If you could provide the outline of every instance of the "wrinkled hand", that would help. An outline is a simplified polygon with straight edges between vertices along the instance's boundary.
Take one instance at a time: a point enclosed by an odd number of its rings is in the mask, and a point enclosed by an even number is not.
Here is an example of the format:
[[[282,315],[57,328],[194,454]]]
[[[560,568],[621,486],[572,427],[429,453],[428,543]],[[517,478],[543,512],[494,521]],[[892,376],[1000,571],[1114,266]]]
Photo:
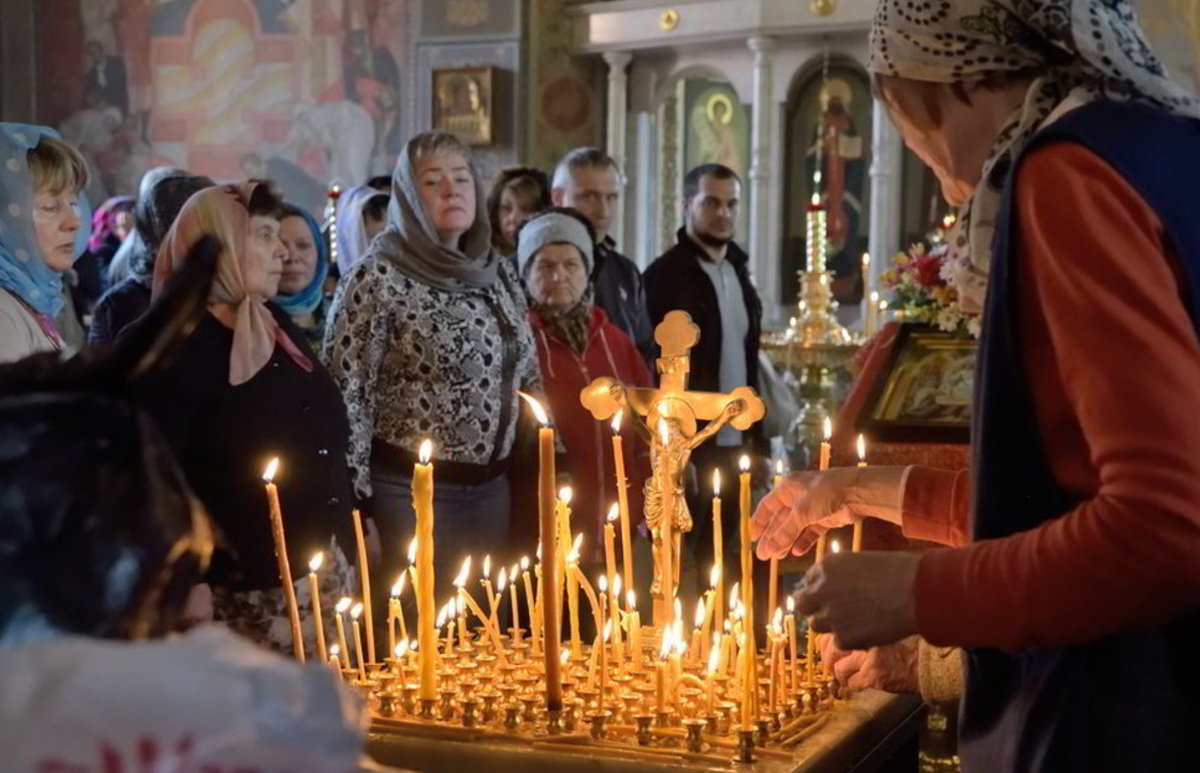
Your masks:
[[[751,522],[751,538],[757,542],[756,553],[760,560],[785,557],[789,553],[803,556],[826,531],[853,523],[858,518],[872,517],[900,524],[904,467],[869,467],[865,468],[836,468],[826,472],[796,472],[788,476],[759,503]]]
[[[801,614],[810,616],[812,630],[819,633],[833,633],[838,648],[852,650],[890,644],[917,633],[913,593],[920,554],[900,552],[867,552],[854,554],[841,553],[828,555],[806,573],[800,593],[798,608]]]
[[[894,693],[916,693],[920,692],[918,669],[919,637],[911,636],[891,645],[875,647],[868,650],[845,651],[838,648],[832,636],[824,635],[820,637],[821,659],[838,680],[853,691],[876,689]]]

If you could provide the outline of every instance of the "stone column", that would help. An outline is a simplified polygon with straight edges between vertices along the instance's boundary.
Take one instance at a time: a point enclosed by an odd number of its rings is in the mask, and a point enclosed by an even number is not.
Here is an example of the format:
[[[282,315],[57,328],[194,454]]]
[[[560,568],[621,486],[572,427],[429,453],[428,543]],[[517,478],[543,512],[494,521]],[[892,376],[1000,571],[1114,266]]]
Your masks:
[[[871,255],[871,274],[877,286],[879,276],[900,248],[901,228],[902,172],[902,145],[901,138],[889,119],[882,103],[876,99],[873,108],[873,131],[872,156],[869,170],[871,189],[871,197],[869,231],[869,251]],[[868,291],[872,283],[868,277],[866,284]]]
[[[602,54],[608,68],[606,151],[616,162],[623,175],[628,175],[626,164],[626,146],[628,103],[628,77],[626,70],[632,58],[631,53],[620,51],[611,51]],[[611,234],[620,247],[625,243],[624,214],[627,203],[624,190],[617,211],[614,215],[610,229]]]
[[[753,86],[751,160],[749,176],[750,206],[748,247],[752,266],[759,286],[764,306],[773,307],[778,305],[779,287],[778,266],[772,265],[771,257],[770,206],[772,142],[774,137],[773,58],[775,40],[767,37],[752,37],[746,43],[753,54]]]

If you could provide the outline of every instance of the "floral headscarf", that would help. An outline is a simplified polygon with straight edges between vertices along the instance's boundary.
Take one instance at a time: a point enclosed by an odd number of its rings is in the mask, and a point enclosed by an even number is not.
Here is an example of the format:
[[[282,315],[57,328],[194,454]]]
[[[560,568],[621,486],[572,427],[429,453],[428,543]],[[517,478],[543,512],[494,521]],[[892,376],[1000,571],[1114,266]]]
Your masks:
[[[244,281],[246,243],[250,225],[249,203],[257,184],[247,184],[205,188],[187,201],[163,243],[155,265],[153,297],[159,297],[168,277],[182,266],[189,250],[206,234],[218,237],[225,247],[220,257],[210,296],[210,301],[237,305],[237,316],[230,358],[230,384],[237,386],[250,380],[270,361],[277,343],[303,370],[312,371],[312,363],[279,326],[264,300],[247,294]]]
[[[56,131],[47,127],[8,123],[0,123],[0,286],[20,299],[40,317],[43,324],[57,316],[64,306],[62,274],[51,269],[41,257],[33,221],[34,189],[27,158],[28,152],[37,146],[43,137],[60,138]],[[90,231],[91,212],[85,195],[81,191],[76,198],[81,226],[76,234],[74,257],[78,258],[86,249]]]
[[[1022,108],[998,134],[971,202],[962,207],[955,230],[950,236],[952,254],[948,264],[950,282],[956,287],[965,310],[977,313],[982,307],[991,255],[992,239],[1002,191],[1012,165],[1022,148],[1041,128],[1073,108],[1098,99],[1144,103],[1178,115],[1200,118],[1200,104],[1172,80],[1144,37],[1132,6],[1124,0],[879,0],[871,34],[870,72],[921,81],[943,83],[976,81],[1002,73],[1029,71],[1040,72],[1029,88]]]

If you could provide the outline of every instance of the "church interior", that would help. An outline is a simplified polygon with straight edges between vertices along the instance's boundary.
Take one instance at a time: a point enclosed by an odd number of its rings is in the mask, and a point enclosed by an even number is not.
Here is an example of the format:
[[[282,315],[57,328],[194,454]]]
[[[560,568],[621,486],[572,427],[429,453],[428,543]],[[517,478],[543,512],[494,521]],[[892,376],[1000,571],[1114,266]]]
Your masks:
[[[4,0],[0,18],[0,755],[12,773],[328,771],[755,771],[759,773],[1020,773],[1198,770],[1195,652],[1200,628],[1200,0]]]

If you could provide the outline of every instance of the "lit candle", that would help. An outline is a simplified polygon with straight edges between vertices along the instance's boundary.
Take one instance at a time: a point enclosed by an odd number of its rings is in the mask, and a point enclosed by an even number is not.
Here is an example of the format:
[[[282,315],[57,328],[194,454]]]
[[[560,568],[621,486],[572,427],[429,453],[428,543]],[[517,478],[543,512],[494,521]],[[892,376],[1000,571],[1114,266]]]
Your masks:
[[[682,622],[682,613],[677,611],[672,626],[672,649],[668,656],[668,692],[671,700],[677,711],[680,710],[678,690],[680,677],[682,673],[682,655],[686,651],[687,645],[683,635]]]
[[[723,604],[725,596],[724,591],[723,549],[723,533],[720,492],[721,486],[720,469],[714,469],[713,476],[713,498],[712,509],[714,552],[714,561],[717,574],[715,614],[716,627],[719,631],[723,628],[724,615]]]
[[[363,611],[363,604],[360,602],[354,605],[350,611],[352,622],[352,627],[355,643],[357,665],[360,679],[365,681],[366,677],[362,639],[358,620]]]
[[[715,611],[723,603],[723,599],[717,595],[721,577],[720,566],[714,565],[710,573],[710,582],[711,588],[706,595],[706,608],[702,631],[703,652],[698,656],[698,662],[704,662],[708,655],[708,648]]]
[[[602,595],[598,597],[590,583],[574,561],[569,566],[569,578],[574,578],[576,589],[581,585],[589,601],[595,626],[598,632],[603,629],[604,617],[604,609],[601,604],[601,599],[607,595],[607,580],[602,574],[598,581]]]
[[[609,595],[608,606],[609,612],[608,616],[613,624],[613,638],[616,651],[620,654],[620,643],[618,611],[618,595],[621,580],[616,571],[615,548],[615,525],[619,515],[619,506],[615,504],[610,508],[603,530],[605,549],[608,591]]]
[[[612,421],[614,460],[622,541],[622,563],[624,586],[631,588],[633,584],[632,567],[632,549],[631,528],[623,453],[623,445],[620,433],[623,411],[618,411]]]
[[[874,282],[870,272],[871,260],[869,253],[864,253],[862,259],[862,272],[864,293],[860,311],[860,322],[864,337],[870,336],[869,323],[870,319],[869,302],[869,294],[874,288]]]
[[[622,584],[622,576],[618,573],[614,578],[613,585],[609,591],[609,619],[612,624],[612,638],[615,656],[618,668],[623,668],[624,660],[624,643],[620,628],[621,624],[619,599],[621,598]]]
[[[769,562],[768,609],[775,609],[777,600],[779,573],[779,561],[778,557],[772,557]],[[778,489],[782,485],[783,477],[783,464],[782,460],[776,460],[776,473],[774,477],[774,488]]]
[[[703,636],[702,630],[705,626],[706,616],[706,598],[701,598],[697,603],[696,612],[694,616],[694,622],[691,647],[691,657],[689,662],[693,664],[698,664],[702,662],[701,656],[705,640]]]
[[[418,582],[418,571],[416,566],[417,556],[417,538],[415,535],[410,542],[407,553],[407,557],[409,564],[407,572],[410,576],[414,589],[414,593],[419,593]],[[416,650],[415,642],[410,642],[409,652],[412,653]]]
[[[444,608],[446,612],[445,621],[447,630],[444,651],[448,656],[453,650],[454,633],[456,624],[456,602],[453,596]],[[439,615],[438,627],[441,628],[442,617]]]
[[[727,674],[729,661],[732,650],[732,630],[730,622],[727,620],[724,625],[724,631],[721,640],[721,646],[720,657],[718,665],[718,673],[723,677]]]
[[[630,616],[629,621],[630,645],[633,670],[640,670],[642,666],[642,659],[643,655],[640,616],[636,603],[636,595],[634,590],[630,589],[627,593],[627,608]]]
[[[490,615],[489,619],[495,623],[497,614],[497,599],[491,582],[490,575],[491,566],[490,559],[490,555],[486,555],[484,561],[481,583],[484,587],[489,606]]]
[[[743,678],[743,729],[750,730],[754,729],[753,716],[754,695],[757,688],[753,612],[753,558],[751,550],[750,525],[751,486],[750,461],[748,456],[741,456],[740,463],[740,535],[742,557],[741,563],[742,573],[741,583],[742,589],[742,603],[744,607],[746,641]]]
[[[536,655],[540,636],[539,618],[536,614],[535,598],[533,593],[531,576],[529,571],[530,559],[526,556],[521,559],[520,565],[522,572],[523,581],[530,618],[531,632],[531,653]],[[514,620],[519,621],[519,617],[514,613]]]
[[[402,604],[402,598],[406,585],[408,575],[402,573],[394,584],[391,590],[391,594],[394,598],[396,602],[396,616],[398,620],[402,640],[408,640],[409,638],[407,631],[405,617]]]
[[[852,545],[852,552],[856,553],[861,552],[863,531],[863,521],[861,517],[855,519],[853,526]],[[864,436],[859,434],[856,442],[858,458],[859,457],[858,468],[864,468],[868,466],[866,460],[866,445]]]
[[[611,620],[606,622],[603,628],[603,633],[599,640],[599,647],[600,689],[599,693],[598,706],[602,710],[604,705],[607,692],[608,672],[607,663],[608,659],[607,654],[607,644],[611,631]],[[607,597],[603,595],[601,603],[603,608],[607,603]]]
[[[660,523],[661,547],[660,553],[661,581],[660,585],[663,616],[661,623],[665,627],[671,625],[673,606],[671,601],[674,597],[673,524],[673,485],[670,467],[669,442],[669,428],[666,419],[660,419],[658,426],[662,448],[660,452],[661,460],[660,466],[662,515]]]
[[[491,640],[500,666],[507,666],[507,660],[499,633],[499,629],[492,616],[486,615],[466,590],[465,586],[469,578],[470,568],[470,557],[468,556],[454,584],[459,589],[460,609],[460,626],[465,617],[465,612],[462,608],[462,604],[468,607],[484,626],[485,631]]]
[[[830,465],[832,429],[832,422],[827,416],[824,421],[823,430],[824,439],[820,446],[819,467],[819,471],[827,471]],[[815,562],[821,561],[824,557],[826,545],[826,534],[822,533],[818,539],[816,547]]]
[[[412,482],[413,505],[416,517],[416,564],[418,581],[415,585],[418,610],[418,649],[420,680],[419,698],[423,700],[437,700],[436,661],[437,652],[435,623],[436,617],[434,596],[435,586],[433,564],[434,557],[433,468],[431,463],[432,451],[432,442],[426,439],[419,448],[419,462],[415,464]]]
[[[335,620],[339,651],[342,659],[344,668],[350,669],[349,651],[345,634],[344,617],[345,612],[352,606],[352,600],[347,597],[342,597],[335,606]]]
[[[327,653],[325,635],[321,610],[321,600],[318,581],[316,573],[323,563],[323,553],[319,552],[312,557],[309,563],[310,572],[309,576],[310,598],[317,640],[319,659],[322,663],[327,662],[329,658]]]
[[[465,649],[469,642],[466,616],[467,610],[466,597],[468,597],[465,587],[466,580],[469,576],[471,565],[471,557],[467,556],[458,576],[452,584],[456,589],[458,600],[457,608],[459,645],[460,649]]]
[[[707,663],[706,680],[706,713],[709,717],[714,715],[715,701],[715,688],[716,676],[720,667],[720,662],[722,650],[721,634],[717,633],[714,637]]]
[[[368,560],[365,544],[361,515],[358,509],[353,509],[352,514],[355,530],[357,546],[358,570],[361,586],[362,597],[364,605],[367,648],[367,662],[375,664],[375,649],[373,619]]]
[[[274,458],[269,463],[263,475],[269,506],[270,519],[281,582],[288,610],[294,657],[301,662],[305,662],[305,654],[299,616],[286,548],[286,542],[277,487],[273,481],[279,465],[279,458]]]
[[[770,711],[773,716],[778,713],[778,700],[780,673],[780,663],[783,644],[782,627],[782,609],[777,608],[770,630],[769,637],[770,666],[769,677],[770,686],[769,691]]]
[[[878,332],[879,324],[879,317],[878,306],[880,298],[878,292],[872,290],[867,303],[867,335],[871,336]]]
[[[519,564],[512,564],[512,568],[509,572],[509,597],[512,602],[512,641],[516,642],[521,641],[521,606],[517,604],[517,576]],[[527,580],[525,588],[529,589],[529,584]]]
[[[517,579],[515,574],[512,575],[512,583],[509,582],[509,575],[507,567],[502,567],[496,589],[496,607],[492,611],[492,620],[494,625],[499,626],[498,613],[498,609],[502,606],[506,589],[511,585],[515,585]]]
[[[671,628],[664,629],[660,655],[655,667],[656,683],[656,711],[661,714],[666,711],[666,674],[667,658],[672,648],[671,639]]]
[[[787,610],[786,625],[790,648],[790,688],[794,694],[798,688],[798,656],[797,637],[794,599],[790,596],[787,600]]]
[[[547,558],[552,558],[555,541],[555,509],[554,486],[555,480],[554,437],[553,430],[548,427],[548,417],[540,404],[531,397],[522,393],[522,397],[530,404],[542,426],[539,430],[539,517],[541,541]],[[557,578],[554,571],[544,572],[541,582],[545,583],[542,614],[545,642],[543,646],[546,684],[546,709],[559,712],[562,708],[562,691],[560,663],[558,657],[560,640]]]
[[[566,566],[567,568],[566,581],[572,656],[578,658],[582,656],[579,626],[579,605],[578,601],[579,583],[577,565],[579,557],[578,549],[581,544],[583,534],[576,536],[575,542],[567,556]],[[596,630],[599,631],[599,624]]]
[[[339,681],[343,681],[341,662],[339,655],[340,651],[339,644],[333,644],[330,648],[329,652],[328,665],[337,675]]]

